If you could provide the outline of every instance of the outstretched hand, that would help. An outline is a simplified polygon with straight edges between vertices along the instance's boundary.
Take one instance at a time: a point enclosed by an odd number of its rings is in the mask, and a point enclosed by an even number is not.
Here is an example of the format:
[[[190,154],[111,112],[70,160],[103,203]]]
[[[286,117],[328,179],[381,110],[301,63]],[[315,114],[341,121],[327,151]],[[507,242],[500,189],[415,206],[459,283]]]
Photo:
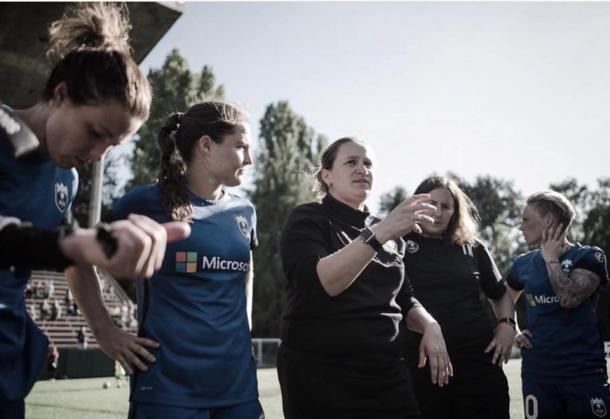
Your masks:
[[[386,218],[374,226],[376,236],[382,243],[387,240],[400,238],[413,231],[419,234],[422,234],[421,223],[434,223],[434,219],[431,216],[436,208],[428,202],[430,198],[430,194],[418,194],[410,197],[402,202],[387,215]]]
[[[111,234],[117,243],[116,252],[109,258],[105,253],[100,242],[96,238],[96,229],[78,229],[71,235],[63,239],[60,245],[65,255],[79,264],[95,265],[105,269],[117,277],[133,279],[151,277],[162,265],[167,243],[183,239],[190,235],[190,226],[184,222],[172,222],[161,224],[143,215],[131,214],[127,219],[114,222],[110,224]]]

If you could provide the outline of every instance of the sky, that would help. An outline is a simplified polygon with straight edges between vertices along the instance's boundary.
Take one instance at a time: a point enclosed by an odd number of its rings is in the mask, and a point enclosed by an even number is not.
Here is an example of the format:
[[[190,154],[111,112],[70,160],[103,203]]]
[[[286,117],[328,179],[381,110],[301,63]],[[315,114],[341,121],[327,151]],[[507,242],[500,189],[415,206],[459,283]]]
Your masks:
[[[257,141],[259,121],[268,105],[284,99],[316,131],[333,140],[351,134],[368,141],[375,153],[375,180],[369,206],[376,209],[381,194],[400,184],[411,193],[426,175],[451,171],[472,182],[477,175],[488,175],[514,181],[514,186],[526,195],[570,177],[594,187],[598,178],[609,176],[610,142],[606,140],[610,129],[610,3],[484,2],[262,2],[184,2],[184,13],[142,63],[142,69],[159,68],[172,48],[178,48],[194,72],[210,64],[219,82],[224,85],[227,99],[245,106],[251,114],[254,147]]]

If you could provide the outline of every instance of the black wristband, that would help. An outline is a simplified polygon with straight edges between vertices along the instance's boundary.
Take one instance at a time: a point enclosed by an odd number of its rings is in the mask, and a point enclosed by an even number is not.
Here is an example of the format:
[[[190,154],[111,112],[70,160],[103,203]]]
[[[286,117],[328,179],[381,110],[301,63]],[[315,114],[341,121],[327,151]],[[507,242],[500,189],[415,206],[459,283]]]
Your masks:
[[[516,329],[516,323],[514,319],[510,317],[504,317],[497,320],[498,325],[501,323],[506,323],[508,324],[515,329]]]
[[[111,227],[105,223],[101,223],[96,226],[97,231],[96,235],[96,239],[100,244],[106,256],[110,259],[116,252],[118,245],[117,241],[112,234]]]
[[[365,243],[372,247],[376,252],[379,252],[383,250],[383,245],[379,242],[375,236],[374,232],[369,228],[364,227],[361,231],[360,235],[359,236],[364,242]]]

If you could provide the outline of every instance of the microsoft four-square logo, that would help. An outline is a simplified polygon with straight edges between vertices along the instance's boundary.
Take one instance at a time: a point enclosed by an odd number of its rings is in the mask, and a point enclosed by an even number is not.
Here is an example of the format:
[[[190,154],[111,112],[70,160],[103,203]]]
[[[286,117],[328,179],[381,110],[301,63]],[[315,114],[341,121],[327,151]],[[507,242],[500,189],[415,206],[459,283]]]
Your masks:
[[[197,272],[197,252],[176,252],[176,272],[180,272],[193,273]]]

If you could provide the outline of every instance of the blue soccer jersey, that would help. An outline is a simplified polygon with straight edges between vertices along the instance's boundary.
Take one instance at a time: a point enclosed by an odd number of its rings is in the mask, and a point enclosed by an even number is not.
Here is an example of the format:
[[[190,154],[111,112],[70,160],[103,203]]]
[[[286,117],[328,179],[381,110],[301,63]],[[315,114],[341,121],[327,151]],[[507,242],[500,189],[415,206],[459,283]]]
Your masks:
[[[245,277],[250,268],[251,250],[256,244],[254,207],[248,200],[226,193],[217,201],[207,201],[189,193],[193,209],[192,233],[188,239],[168,245],[162,268],[149,280],[138,281],[138,313],[142,335],[160,342],[160,348],[152,350],[157,360],[147,371],[137,373],[131,397],[132,401],[201,408],[225,406],[256,400],[258,396],[255,363],[252,353],[250,331],[247,318],[245,287]],[[159,222],[168,222],[170,218],[162,207],[160,188],[157,184],[136,188],[118,201],[113,210],[113,218],[124,218],[131,213],[145,214]]]
[[[15,217],[41,228],[54,228],[60,225],[64,219],[76,194],[78,179],[76,171],[60,169],[49,158],[34,154],[17,159],[13,158],[13,151],[5,132],[0,127],[0,216]],[[46,337],[36,326],[26,311],[24,296],[24,289],[31,272],[27,270],[6,271],[0,271],[0,400],[19,400],[25,397],[40,374],[46,360],[48,341]]]
[[[528,328],[533,334],[532,343],[533,349],[522,349],[522,377],[529,380],[552,383],[576,383],[589,380],[595,376],[606,376],[606,365],[603,344],[597,325],[595,310],[599,292],[599,288],[576,308],[570,309],[562,308],[550,284],[547,269],[539,250],[533,250],[516,258],[506,282],[515,290],[523,290],[526,306]],[[608,281],[605,255],[600,248],[574,244],[560,258],[560,265],[567,276],[576,268],[589,270],[599,276],[602,284]]]

